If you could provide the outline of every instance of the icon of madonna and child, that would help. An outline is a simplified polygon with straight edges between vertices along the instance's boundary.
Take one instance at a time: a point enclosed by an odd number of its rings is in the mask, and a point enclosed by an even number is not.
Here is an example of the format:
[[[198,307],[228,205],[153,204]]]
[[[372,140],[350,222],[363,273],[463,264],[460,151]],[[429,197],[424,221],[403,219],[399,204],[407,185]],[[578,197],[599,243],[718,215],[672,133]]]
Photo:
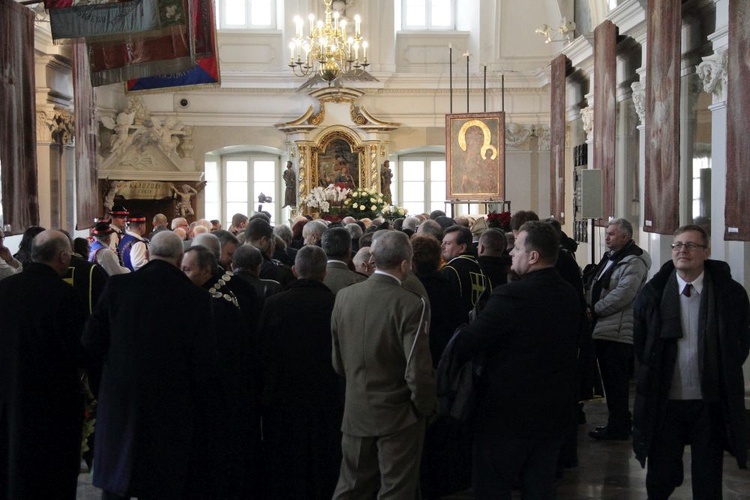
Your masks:
[[[358,157],[358,153],[352,153],[350,148],[346,141],[337,139],[331,142],[326,151],[318,156],[319,174],[319,180],[318,185],[322,187],[326,187],[332,184],[341,188],[356,189],[359,180]]]

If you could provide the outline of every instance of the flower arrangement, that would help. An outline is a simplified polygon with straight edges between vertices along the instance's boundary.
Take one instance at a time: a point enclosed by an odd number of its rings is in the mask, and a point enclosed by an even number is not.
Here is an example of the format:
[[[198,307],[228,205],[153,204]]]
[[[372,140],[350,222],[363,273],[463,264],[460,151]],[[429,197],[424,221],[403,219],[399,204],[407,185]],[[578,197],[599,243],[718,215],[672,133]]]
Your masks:
[[[490,228],[498,228],[506,232],[510,231],[511,213],[507,211],[498,213],[494,211],[492,211],[487,214],[487,223]]]
[[[345,201],[348,201],[351,191],[350,189],[332,184],[326,187],[314,187],[302,202],[310,209],[315,209],[322,213],[328,213],[336,211],[344,206]]]
[[[352,192],[351,196],[344,201],[344,207],[349,215],[359,218],[365,217],[372,218],[382,213],[386,205],[382,194],[373,189],[358,189]]]
[[[387,205],[382,209],[382,213],[383,217],[390,219],[400,218],[401,217],[405,217],[408,212],[408,210],[404,208],[391,205]]]

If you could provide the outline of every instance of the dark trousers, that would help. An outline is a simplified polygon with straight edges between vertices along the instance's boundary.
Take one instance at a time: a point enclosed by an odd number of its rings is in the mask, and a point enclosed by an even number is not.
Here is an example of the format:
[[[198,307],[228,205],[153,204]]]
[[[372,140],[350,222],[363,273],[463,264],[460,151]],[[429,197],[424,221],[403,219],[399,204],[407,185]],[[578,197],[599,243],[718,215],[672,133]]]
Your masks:
[[[595,344],[596,354],[602,378],[609,415],[607,426],[610,431],[617,433],[629,433],[631,428],[631,414],[629,410],[629,395],[630,361],[633,356],[633,348],[632,344],[596,339]]]
[[[667,499],[676,488],[682,484],[684,477],[682,456],[686,444],[691,445],[691,454],[692,492],[694,500],[717,500],[722,498],[723,443],[721,410],[717,404],[709,404],[699,400],[680,401],[670,400],[667,404],[665,417],[655,430],[647,461],[648,469],[646,483],[649,500],[658,500]]]
[[[523,498],[527,500],[538,499],[548,500],[555,498],[555,485],[558,454],[564,437],[522,439],[509,434],[480,432],[475,434],[473,452],[474,473],[473,478],[474,498],[485,500],[511,500],[512,486],[516,479],[520,479]]]

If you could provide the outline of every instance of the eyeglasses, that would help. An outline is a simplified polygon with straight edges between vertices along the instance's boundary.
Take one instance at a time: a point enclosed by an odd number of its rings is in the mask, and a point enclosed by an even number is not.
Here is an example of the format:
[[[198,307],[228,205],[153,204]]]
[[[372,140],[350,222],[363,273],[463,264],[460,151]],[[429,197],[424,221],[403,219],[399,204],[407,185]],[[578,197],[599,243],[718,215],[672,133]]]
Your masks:
[[[679,251],[683,249],[683,247],[688,251],[692,251],[698,248],[706,248],[706,245],[699,244],[692,242],[684,243],[679,242],[671,244],[671,248],[676,251]]]

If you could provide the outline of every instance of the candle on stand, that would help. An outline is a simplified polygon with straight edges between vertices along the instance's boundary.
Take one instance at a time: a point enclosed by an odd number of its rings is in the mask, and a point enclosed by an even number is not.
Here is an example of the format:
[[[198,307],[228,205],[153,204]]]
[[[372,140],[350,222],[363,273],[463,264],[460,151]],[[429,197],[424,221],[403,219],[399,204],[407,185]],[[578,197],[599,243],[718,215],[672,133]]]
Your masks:
[[[359,36],[361,32],[361,17],[357,14],[354,19],[355,21],[355,36]]]
[[[362,46],[363,46],[363,58],[366,62],[367,57],[367,53],[368,43],[369,42],[365,41]]]

